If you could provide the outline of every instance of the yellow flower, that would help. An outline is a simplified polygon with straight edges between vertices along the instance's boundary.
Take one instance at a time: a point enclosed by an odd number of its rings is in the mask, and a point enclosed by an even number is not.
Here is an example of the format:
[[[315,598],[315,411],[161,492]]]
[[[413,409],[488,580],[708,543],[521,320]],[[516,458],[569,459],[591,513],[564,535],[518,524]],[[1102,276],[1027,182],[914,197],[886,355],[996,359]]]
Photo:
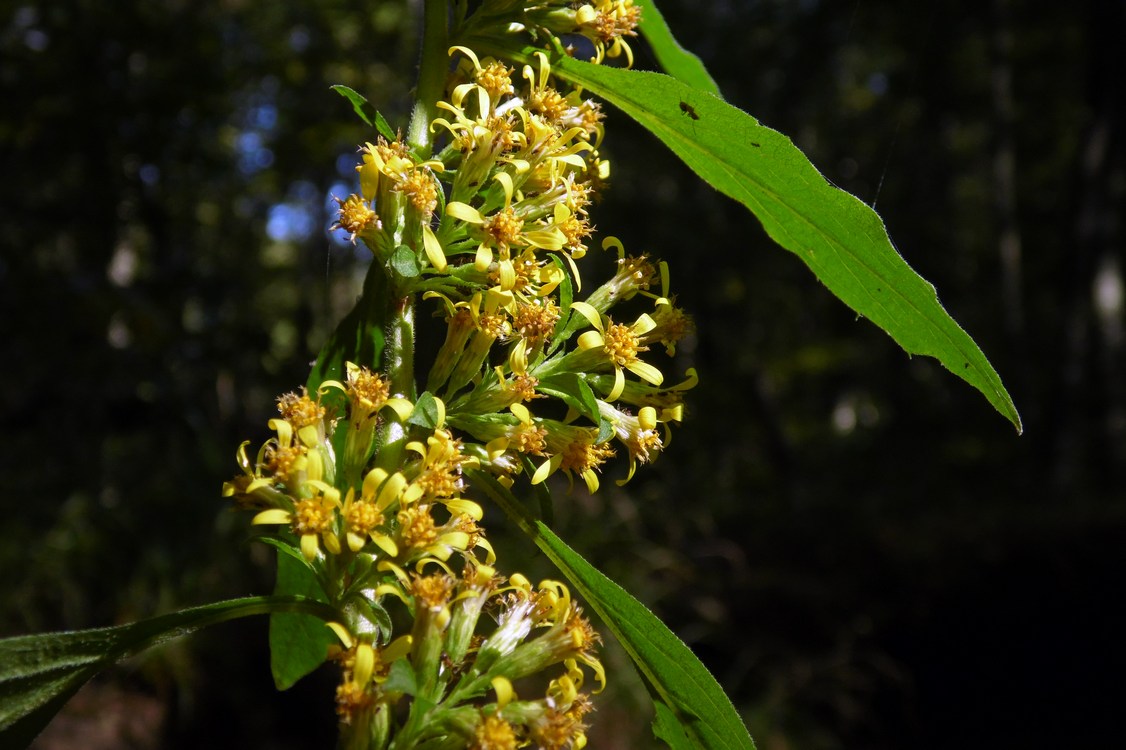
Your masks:
[[[514,189],[512,177],[506,172],[499,172],[492,178],[502,185],[504,193],[503,208],[488,216],[484,216],[475,208],[463,202],[451,201],[446,208],[446,214],[458,220],[476,226],[479,241],[474,264],[476,269],[481,272],[487,271],[494,260],[494,248],[499,254],[500,289],[506,292],[515,286],[516,274],[512,259],[512,248],[529,247],[550,250],[561,250],[567,238],[555,224],[539,225],[535,228],[525,231],[524,222],[512,205]]]
[[[662,449],[663,445],[657,426],[659,422],[659,415],[655,408],[650,406],[642,407],[636,416],[620,410],[603,401],[598,401],[600,416],[610,422],[614,429],[616,438],[628,448],[630,456],[629,472],[626,478],[617,482],[620,486],[629,481],[634,474],[638,463],[647,463]],[[679,420],[679,411],[674,410],[672,416]]]
[[[594,325],[596,330],[586,332],[579,337],[577,344],[581,351],[601,351],[614,369],[615,377],[614,385],[607,397],[608,402],[616,400],[624,388],[625,382],[623,369],[627,369],[650,384],[659,385],[663,382],[663,376],[659,369],[639,359],[638,354],[648,349],[641,344],[641,337],[657,326],[648,314],[642,314],[632,325],[616,324],[607,319],[605,323],[597,310],[586,302],[573,302],[572,307]]]
[[[349,240],[354,244],[357,237],[370,229],[380,230],[381,223],[377,214],[361,196],[353,194],[343,200],[334,197],[339,206],[338,219],[330,228],[330,230],[341,229],[349,233]]]
[[[336,512],[341,506],[338,490],[318,480],[308,480],[305,485],[313,491],[312,495],[294,502],[292,510],[277,508],[264,511],[256,515],[251,524],[257,525],[289,524],[292,531],[300,537],[300,547],[304,558],[312,562],[320,553],[320,545],[323,541],[325,549],[332,554],[340,554],[341,550],[339,539],[336,532]]]

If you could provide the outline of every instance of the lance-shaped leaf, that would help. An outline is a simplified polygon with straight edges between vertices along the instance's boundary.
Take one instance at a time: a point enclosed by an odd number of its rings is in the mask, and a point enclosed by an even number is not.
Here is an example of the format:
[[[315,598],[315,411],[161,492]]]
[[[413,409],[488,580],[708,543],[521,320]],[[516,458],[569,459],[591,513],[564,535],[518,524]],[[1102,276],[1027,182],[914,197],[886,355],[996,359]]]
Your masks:
[[[653,731],[673,748],[693,748],[697,750],[754,750],[754,743],[726,694],[707,669],[683,642],[643,605],[617,584],[595,568],[551,531],[543,522],[534,519],[512,493],[488,473],[471,469],[466,471],[474,486],[488,494],[522,529],[563,573],[614,634],[640,671],[653,694],[657,712]]]
[[[6,747],[26,747],[72,695],[94,675],[124,657],[164,643],[207,626],[237,618],[274,612],[304,612],[328,621],[336,617],[335,611],[321,603],[299,597],[249,597],[192,608],[126,625],[88,630],[30,635],[0,640],[0,730]]]
[[[1020,417],[1002,382],[978,346],[943,309],[933,286],[912,270],[894,248],[880,217],[859,199],[829,184],[788,137],[762,125],[749,115],[715,97],[662,74],[597,66],[561,55],[552,61],[553,73],[607,100],[652,132],[704,180],[751,210],[776,242],[797,255],[840,300],[887,332],[907,353],[931,356],[977,389],[1021,431]],[[517,58],[530,59],[528,50]]]

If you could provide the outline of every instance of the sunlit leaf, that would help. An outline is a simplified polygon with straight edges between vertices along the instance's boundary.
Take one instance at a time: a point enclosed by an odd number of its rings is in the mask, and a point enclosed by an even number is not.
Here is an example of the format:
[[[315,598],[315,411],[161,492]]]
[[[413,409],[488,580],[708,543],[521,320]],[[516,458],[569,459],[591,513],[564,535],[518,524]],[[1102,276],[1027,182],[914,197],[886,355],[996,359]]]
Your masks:
[[[916,274],[896,251],[879,216],[860,200],[828,183],[789,138],[758,123],[754,118],[726,103],[666,75],[598,66],[561,56],[553,61],[553,73],[609,101],[651,131],[702,178],[752,211],[777,243],[796,254],[838,298],[888,333],[907,353],[931,356],[983,393],[993,406],[1020,430],[1020,417],[1005,387],[978,346],[943,309],[933,286]]]
[[[331,89],[345,98],[351,103],[356,114],[367,124],[373,126],[375,125],[375,118],[377,114],[373,106],[369,103],[367,99],[348,86],[338,84],[330,87]]]

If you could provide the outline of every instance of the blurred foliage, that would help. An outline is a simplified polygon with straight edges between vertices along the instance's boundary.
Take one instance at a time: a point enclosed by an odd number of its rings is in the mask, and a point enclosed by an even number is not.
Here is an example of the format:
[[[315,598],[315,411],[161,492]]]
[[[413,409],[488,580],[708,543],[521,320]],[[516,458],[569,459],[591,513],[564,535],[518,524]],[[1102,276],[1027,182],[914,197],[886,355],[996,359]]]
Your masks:
[[[1003,0],[909,6],[888,2],[664,2],[660,6],[681,43],[702,55],[728,100],[793,138],[834,183],[877,206],[899,248],[992,359],[1026,420],[1021,439],[974,391],[930,361],[906,358],[880,331],[856,319],[735,205],[713,194],[644,132],[611,113],[606,151],[614,163],[613,188],[593,215],[600,229],[669,260],[682,305],[697,316],[699,336],[678,355],[702,375],[683,430],[652,470],[593,499],[578,490],[556,502],[559,534],[658,611],[718,674],[764,748],[911,747],[1084,744],[1105,744],[1123,700],[1125,607],[1118,577],[1125,547],[1126,387],[1121,259],[1124,177],[1121,3],[1091,0],[1080,6]],[[245,526],[217,497],[240,441],[263,438],[275,396],[301,383],[325,333],[353,302],[365,258],[327,236],[333,194],[348,192],[356,144],[372,136],[329,86],[342,82],[367,96],[396,125],[404,123],[416,55],[414,2],[61,2],[16,5],[0,19],[0,156],[7,178],[0,187],[0,330],[7,352],[1,407],[5,523],[0,528],[0,633],[102,625],[270,588],[272,552],[243,544]],[[278,696],[269,682],[263,620],[229,625],[130,665],[118,678],[164,697],[169,710],[162,746],[304,746],[333,736],[330,689],[316,680]],[[635,699],[622,694],[593,717],[612,747]],[[525,554],[529,545],[511,538],[502,553]],[[633,745],[648,744],[641,721]]]

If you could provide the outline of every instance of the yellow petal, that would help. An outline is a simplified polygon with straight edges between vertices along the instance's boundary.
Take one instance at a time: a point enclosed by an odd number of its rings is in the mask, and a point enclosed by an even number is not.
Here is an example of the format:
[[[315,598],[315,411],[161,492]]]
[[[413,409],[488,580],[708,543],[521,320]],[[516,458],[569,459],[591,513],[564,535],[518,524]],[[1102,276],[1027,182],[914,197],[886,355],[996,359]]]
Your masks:
[[[350,633],[341,623],[335,622],[328,622],[326,624],[337,636],[345,648],[351,648],[353,644],[353,640]]]
[[[514,288],[516,281],[516,275],[513,262],[508,258],[499,262],[499,273],[501,289],[507,291]]]
[[[552,456],[537,468],[530,483],[534,485],[541,483],[549,476],[557,470],[562,462],[563,456],[559,454]]]
[[[357,645],[353,665],[353,678],[359,685],[366,685],[371,679],[375,663],[375,653],[370,643],[362,642]]]
[[[459,220],[474,224],[480,224],[484,223],[484,219],[478,211],[467,204],[460,202],[454,201],[447,204],[446,209],[446,214]]]
[[[515,693],[511,683],[506,677],[498,676],[491,679],[491,684],[497,696],[497,706],[498,710],[503,710],[505,706],[515,698]]]
[[[423,241],[425,252],[430,263],[437,271],[444,271],[447,266],[447,261],[442,246],[430,226],[423,224]]]
[[[292,518],[292,514],[288,511],[280,509],[270,509],[261,512],[256,515],[252,521],[252,525],[288,524]]]
[[[492,262],[493,256],[491,248],[487,245],[483,243],[478,246],[475,256],[474,266],[477,271],[482,272],[487,271]]]
[[[588,331],[579,336],[577,341],[577,345],[580,350],[588,350],[604,346],[604,340],[601,334],[597,331]]]
[[[406,399],[397,397],[388,399],[384,406],[392,409],[401,421],[405,421],[413,411],[415,405]]]
[[[377,195],[379,182],[381,175],[380,169],[375,162],[368,162],[358,168],[360,178],[361,190],[364,198],[369,201],[374,199]]]
[[[398,548],[396,543],[389,537],[384,534],[378,533],[373,533],[371,537],[374,543],[378,546],[391,557],[397,557],[398,553]]]
[[[654,366],[639,360],[626,366],[629,370],[644,380],[654,385],[660,385],[663,381],[663,375],[659,369]]]
[[[318,536],[315,534],[303,534],[300,539],[300,547],[304,558],[309,561],[316,559],[319,553]]]
[[[653,330],[656,326],[655,321],[647,314],[643,313],[630,328],[632,332],[638,335],[643,335]]]
[[[656,409],[651,406],[645,406],[640,409],[638,413],[639,424],[643,429],[648,430],[654,429],[657,424],[657,416]]]
[[[505,201],[504,205],[507,207],[511,204],[514,188],[512,177],[505,172],[498,172],[494,177],[494,179],[501,184],[505,194]]]
[[[483,510],[480,505],[470,500],[463,498],[457,498],[448,500],[444,504],[452,511],[458,514],[465,514],[477,521],[483,520]]]
[[[606,401],[610,402],[614,401],[620,396],[624,389],[625,381],[623,370],[619,367],[615,367],[615,380],[614,385],[611,391],[606,397]]]
[[[597,329],[601,331],[603,327],[600,313],[591,305],[585,302],[579,301],[572,302],[571,309],[578,312],[589,321]]]
[[[532,419],[531,414],[527,407],[519,403],[515,403],[509,406],[509,410],[524,424],[532,424]]]

